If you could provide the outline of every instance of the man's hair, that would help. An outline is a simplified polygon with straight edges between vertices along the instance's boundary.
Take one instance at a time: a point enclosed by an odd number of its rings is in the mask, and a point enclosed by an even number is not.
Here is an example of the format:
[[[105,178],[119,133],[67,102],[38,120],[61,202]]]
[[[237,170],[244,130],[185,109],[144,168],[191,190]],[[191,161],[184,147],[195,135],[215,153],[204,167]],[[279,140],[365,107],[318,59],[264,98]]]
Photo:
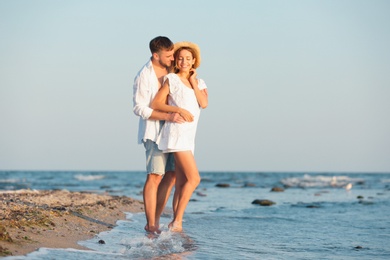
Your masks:
[[[174,45],[172,41],[167,37],[163,36],[158,36],[156,37],[150,41],[149,46],[151,53],[157,53],[163,50],[168,51],[172,50],[174,49]]]

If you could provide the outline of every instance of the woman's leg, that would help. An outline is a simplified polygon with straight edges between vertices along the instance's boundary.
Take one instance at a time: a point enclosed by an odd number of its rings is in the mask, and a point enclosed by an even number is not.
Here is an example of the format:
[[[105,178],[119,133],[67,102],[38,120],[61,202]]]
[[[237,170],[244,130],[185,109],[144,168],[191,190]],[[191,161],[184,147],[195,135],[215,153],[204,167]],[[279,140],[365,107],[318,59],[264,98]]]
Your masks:
[[[178,170],[177,179],[179,175],[181,187],[176,187],[180,189],[179,190],[177,195],[178,199],[173,221],[171,226],[173,227],[174,231],[180,231],[182,228],[182,223],[184,212],[189,201],[194,191],[200,182],[200,176],[196,164],[195,159],[191,151],[185,151],[181,152],[175,152],[175,160],[176,166]]]
[[[172,203],[173,215],[173,219],[175,219],[178,203],[182,188],[185,183],[187,179],[186,179],[184,174],[181,169],[177,166],[176,165],[175,172],[176,178],[174,195]],[[170,228],[170,225],[169,226]]]

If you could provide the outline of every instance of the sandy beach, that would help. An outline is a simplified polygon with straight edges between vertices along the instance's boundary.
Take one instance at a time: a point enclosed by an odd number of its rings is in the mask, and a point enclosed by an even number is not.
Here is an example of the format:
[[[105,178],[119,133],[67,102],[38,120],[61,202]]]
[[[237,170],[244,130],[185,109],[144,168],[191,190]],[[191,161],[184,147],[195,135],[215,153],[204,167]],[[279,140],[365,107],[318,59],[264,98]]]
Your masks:
[[[0,256],[23,255],[35,251],[41,247],[86,249],[76,243],[81,240],[86,240],[95,236],[100,232],[111,229],[116,223],[119,220],[125,219],[125,212],[130,212],[134,213],[143,211],[143,202],[124,196],[112,196],[105,194],[97,194],[85,192],[71,192],[64,190],[45,191],[25,190],[17,191],[4,191],[0,193]]]

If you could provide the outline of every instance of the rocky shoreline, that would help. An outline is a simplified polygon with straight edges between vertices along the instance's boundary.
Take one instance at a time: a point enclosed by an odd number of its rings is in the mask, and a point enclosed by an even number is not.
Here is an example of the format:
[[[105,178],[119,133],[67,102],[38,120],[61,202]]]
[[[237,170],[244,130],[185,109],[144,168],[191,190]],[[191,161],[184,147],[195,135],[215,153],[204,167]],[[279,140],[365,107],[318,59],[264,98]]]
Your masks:
[[[42,247],[55,248],[65,248],[86,249],[76,243],[79,241],[91,238],[101,232],[113,228],[118,220],[125,219],[125,212],[130,212],[134,213],[143,211],[143,202],[124,196],[112,196],[105,194],[98,194],[86,192],[71,192],[64,190],[43,191],[27,190],[20,190],[18,191],[6,191],[0,192],[0,257],[7,256],[25,255]]]

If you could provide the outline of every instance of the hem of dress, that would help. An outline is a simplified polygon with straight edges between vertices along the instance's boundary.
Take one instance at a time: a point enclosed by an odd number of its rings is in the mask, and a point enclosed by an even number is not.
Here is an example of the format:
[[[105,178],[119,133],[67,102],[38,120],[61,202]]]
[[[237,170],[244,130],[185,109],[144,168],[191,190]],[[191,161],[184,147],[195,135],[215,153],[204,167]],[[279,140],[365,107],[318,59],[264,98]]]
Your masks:
[[[163,153],[169,153],[180,152],[189,151],[193,151],[190,149],[166,149],[168,150],[163,150]]]

